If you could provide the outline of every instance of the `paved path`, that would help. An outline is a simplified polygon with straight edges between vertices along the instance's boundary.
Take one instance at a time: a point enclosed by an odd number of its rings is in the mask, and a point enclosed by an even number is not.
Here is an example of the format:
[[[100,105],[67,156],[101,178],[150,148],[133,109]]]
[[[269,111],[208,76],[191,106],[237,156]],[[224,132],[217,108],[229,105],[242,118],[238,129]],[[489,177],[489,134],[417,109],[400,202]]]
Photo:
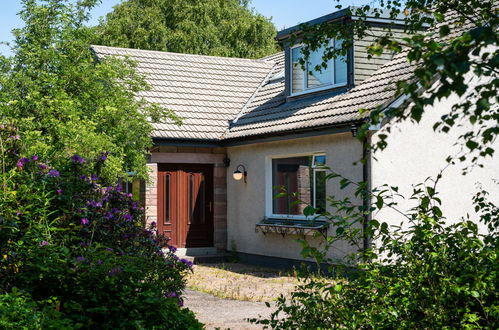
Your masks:
[[[266,308],[265,303],[257,302],[239,301],[235,300],[223,299],[204,293],[186,289],[183,296],[185,306],[194,312],[200,322],[204,323],[207,329],[215,329],[215,328],[236,330],[243,329],[262,329],[262,326],[249,323],[246,318],[257,318],[261,315],[265,317],[269,316],[271,312],[271,308]]]

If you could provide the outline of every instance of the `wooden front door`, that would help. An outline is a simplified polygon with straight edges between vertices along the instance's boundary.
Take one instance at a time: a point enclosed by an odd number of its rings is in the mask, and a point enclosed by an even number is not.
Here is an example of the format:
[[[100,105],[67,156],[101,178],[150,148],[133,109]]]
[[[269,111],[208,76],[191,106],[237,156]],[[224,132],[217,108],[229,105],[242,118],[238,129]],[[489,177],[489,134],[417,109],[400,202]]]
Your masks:
[[[170,244],[177,247],[213,247],[213,169],[212,165],[168,164],[161,164],[158,168],[158,233],[170,238]]]

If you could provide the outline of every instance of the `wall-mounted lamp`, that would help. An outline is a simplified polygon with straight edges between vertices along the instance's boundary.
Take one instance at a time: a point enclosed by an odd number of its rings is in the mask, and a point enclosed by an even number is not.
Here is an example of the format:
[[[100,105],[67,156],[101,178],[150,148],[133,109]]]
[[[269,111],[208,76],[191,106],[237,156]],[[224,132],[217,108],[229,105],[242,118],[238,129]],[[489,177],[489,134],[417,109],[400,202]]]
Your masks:
[[[223,160],[224,165],[225,167],[229,167],[230,165],[230,158],[229,158],[226,156]]]
[[[241,180],[244,176],[244,181],[246,184],[247,180],[247,172],[245,167],[243,166],[245,165],[239,164],[236,169],[233,173],[233,178],[236,180]],[[240,168],[242,168],[242,173],[240,169]]]
[[[357,137],[358,129],[357,125],[353,124],[352,124],[350,129],[352,136],[353,137]]]

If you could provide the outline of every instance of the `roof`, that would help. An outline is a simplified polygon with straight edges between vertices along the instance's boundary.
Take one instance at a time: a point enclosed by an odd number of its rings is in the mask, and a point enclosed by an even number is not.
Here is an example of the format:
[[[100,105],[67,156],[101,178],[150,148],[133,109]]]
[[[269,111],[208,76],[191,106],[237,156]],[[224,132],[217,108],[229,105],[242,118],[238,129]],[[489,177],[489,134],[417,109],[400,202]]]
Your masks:
[[[289,133],[298,130],[345,125],[346,124],[362,120],[363,116],[359,114],[359,109],[372,110],[381,105],[387,105],[395,98],[395,81],[408,79],[412,76],[413,68],[407,61],[405,53],[400,53],[391,61],[386,64],[370,77],[354,88],[342,94],[327,94],[290,101],[286,102],[286,97],[284,93],[284,78],[274,81],[267,80],[258,91],[252,101],[238,119],[231,124],[224,136],[225,139],[233,139],[260,135]]]
[[[166,123],[152,123],[154,127],[153,138],[173,140],[193,140],[207,142],[241,139],[263,135],[292,133],[298,130],[302,130],[345,125],[363,120],[358,111],[361,108],[369,110],[393,100],[395,91],[393,80],[406,79],[410,77],[412,70],[404,55],[400,54],[392,61],[388,63],[361,84],[343,94],[328,93],[316,96],[286,101],[284,82],[284,51],[258,60],[253,60],[150,51],[98,46],[91,46],[98,57],[127,56],[137,62],[137,71],[145,75],[147,82],[152,86],[150,91],[142,92],[139,96],[168,108],[184,119],[183,124],[179,126],[172,122]]]
[[[182,126],[177,126],[173,122],[164,124],[154,123],[154,138],[173,140],[194,140],[198,142],[215,142],[219,143],[271,135],[293,134],[298,131],[315,130],[348,125],[363,120],[370,110],[390,105],[396,97],[396,81],[412,79],[415,65],[408,63],[406,52],[401,52],[379,69],[370,77],[348,91],[332,92],[299,98],[287,98],[285,94],[284,63],[284,52],[279,53],[257,60],[218,57],[96,46],[92,46],[98,57],[113,56],[128,56],[137,62],[139,73],[143,73],[152,89],[139,95],[174,111],[185,120]],[[456,36],[471,27],[467,24],[463,26],[457,26],[451,36]],[[366,110],[363,115],[359,113],[359,109]]]
[[[349,17],[354,20],[360,17],[354,14],[361,7],[353,6],[349,6],[334,12],[309,21],[298,24],[289,28],[284,29],[278,32],[276,39],[279,41],[283,40],[290,36],[292,33],[301,31],[304,26],[312,26],[333,21],[345,17]],[[383,10],[373,8],[366,13],[365,22],[382,23],[406,24],[404,20],[407,17],[402,13],[398,14],[394,19],[390,18],[390,10],[385,9]]]
[[[227,130],[229,121],[233,120],[264,80],[275,64],[272,58],[256,60],[185,54],[167,52],[140,50],[100,46],[91,46],[99,59],[108,56],[128,57],[137,62],[137,71],[145,75],[145,79],[151,87],[151,91],[141,92],[138,96],[172,110],[183,119],[183,123],[180,127],[172,121],[165,123],[152,123],[154,127],[153,138],[183,139],[196,140],[219,140],[223,133]]]

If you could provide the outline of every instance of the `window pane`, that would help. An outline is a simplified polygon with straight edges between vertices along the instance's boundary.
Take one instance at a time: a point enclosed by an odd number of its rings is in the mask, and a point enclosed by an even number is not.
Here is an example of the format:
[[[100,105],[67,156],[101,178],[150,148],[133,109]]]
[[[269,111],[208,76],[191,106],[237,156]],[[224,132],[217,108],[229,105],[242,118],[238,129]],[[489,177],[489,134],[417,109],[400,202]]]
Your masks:
[[[326,205],[326,172],[323,170],[316,170],[315,173],[315,189],[314,198],[315,208],[319,209],[318,213],[321,213],[325,211]]]
[[[332,60],[327,60],[327,68],[322,67],[323,59],[325,48],[321,46],[321,48],[311,53],[309,57],[308,68],[308,75],[307,88],[316,88],[318,87],[332,84],[332,78],[333,64]],[[315,70],[318,65],[322,70]]]
[[[325,166],[326,162],[326,156],[324,155],[314,155],[314,167],[321,167]]]
[[[312,159],[311,155],[304,157],[298,157],[279,159],[273,159],[272,164],[273,196],[274,197],[281,193],[286,193],[285,196],[273,199],[273,214],[303,215],[303,209],[308,205],[312,204],[312,169],[311,165]]]
[[[303,85],[304,73],[301,67],[301,65],[299,61],[303,56],[301,52],[301,47],[297,47],[292,49],[291,53],[292,63],[292,73],[291,77],[292,93],[295,93],[303,91]]]
[[[335,70],[334,71],[335,80],[335,84],[346,83],[347,81],[347,64],[346,59],[347,61],[346,55],[342,55],[344,56],[338,56],[334,61]],[[341,40],[337,40],[336,42],[335,40],[335,48],[339,50],[342,46],[342,42]]]

